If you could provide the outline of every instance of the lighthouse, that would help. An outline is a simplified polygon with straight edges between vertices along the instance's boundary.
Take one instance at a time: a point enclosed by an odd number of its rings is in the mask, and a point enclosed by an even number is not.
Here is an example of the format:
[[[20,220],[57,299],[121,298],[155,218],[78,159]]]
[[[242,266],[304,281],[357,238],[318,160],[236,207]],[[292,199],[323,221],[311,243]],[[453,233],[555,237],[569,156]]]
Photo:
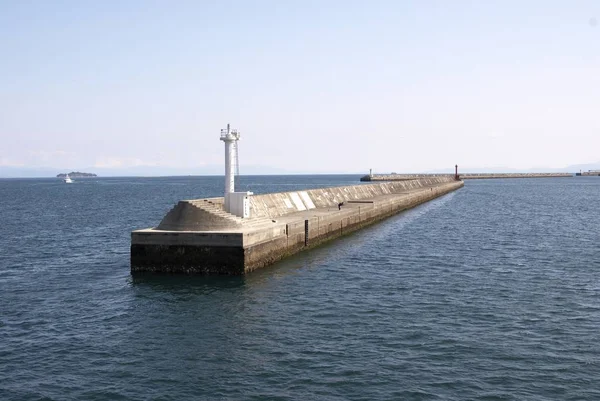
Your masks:
[[[240,135],[238,131],[230,128],[230,124],[227,124],[227,128],[221,130],[220,140],[225,143],[225,191],[224,193],[226,201],[229,196],[229,194],[235,192],[235,187],[234,176],[235,172],[234,168],[234,164],[237,164],[237,142],[240,138]]]
[[[250,217],[249,202],[248,198],[253,192],[235,192],[235,175],[239,168],[238,146],[237,142],[240,138],[240,134],[236,129],[231,129],[230,124],[227,124],[227,128],[221,130],[220,140],[224,142],[225,146],[225,176],[224,199],[224,210],[239,217],[245,218]]]

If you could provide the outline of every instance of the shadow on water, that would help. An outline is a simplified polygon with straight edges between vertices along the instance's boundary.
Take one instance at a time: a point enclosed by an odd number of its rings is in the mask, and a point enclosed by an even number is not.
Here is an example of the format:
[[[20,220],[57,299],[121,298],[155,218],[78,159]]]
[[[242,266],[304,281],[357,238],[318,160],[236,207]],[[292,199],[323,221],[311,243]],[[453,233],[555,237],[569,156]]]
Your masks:
[[[177,292],[182,290],[201,293],[208,292],[218,289],[224,290],[240,288],[246,285],[246,278],[242,276],[188,276],[161,274],[139,274],[131,275],[131,283],[133,287],[145,288],[155,291]]]
[[[243,276],[206,276],[139,273],[129,276],[128,281],[138,297],[146,298],[151,297],[173,297],[181,299],[191,297],[231,297],[240,299],[251,294],[260,294],[280,287],[282,281],[296,280],[308,270],[322,265],[329,253],[324,245],[321,249],[301,253],[267,267],[259,269]]]
[[[272,266],[254,271],[244,276],[214,276],[163,274],[147,273],[137,273],[129,277],[129,281],[133,288],[158,292],[206,294],[217,291],[230,292],[241,290],[258,289],[272,281],[287,275],[294,274],[306,266],[306,255],[295,256],[291,259],[296,263],[285,263],[279,262]]]

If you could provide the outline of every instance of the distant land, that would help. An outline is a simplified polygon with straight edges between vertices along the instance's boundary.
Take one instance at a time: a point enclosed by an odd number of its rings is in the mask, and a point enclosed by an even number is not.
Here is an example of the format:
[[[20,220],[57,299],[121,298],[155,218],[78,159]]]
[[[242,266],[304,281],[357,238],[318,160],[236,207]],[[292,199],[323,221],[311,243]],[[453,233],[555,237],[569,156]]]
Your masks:
[[[69,177],[74,178],[76,178],[97,177],[97,175],[93,173],[89,173],[74,171],[76,172],[70,172],[68,173]],[[63,173],[61,173],[55,176],[58,178],[65,178],[67,174]]]

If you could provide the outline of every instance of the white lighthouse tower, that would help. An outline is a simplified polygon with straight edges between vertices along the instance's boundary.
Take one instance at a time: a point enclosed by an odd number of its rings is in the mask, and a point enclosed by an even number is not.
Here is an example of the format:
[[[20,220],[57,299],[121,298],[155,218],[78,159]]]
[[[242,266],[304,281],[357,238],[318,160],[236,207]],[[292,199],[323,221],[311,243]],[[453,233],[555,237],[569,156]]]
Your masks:
[[[234,173],[235,175],[234,164],[235,162],[237,165],[237,142],[240,138],[240,135],[238,131],[230,128],[230,124],[227,124],[227,128],[221,130],[221,135],[220,140],[225,143],[225,199],[227,199],[229,194],[235,192]]]
[[[227,124],[227,128],[221,130],[220,140],[225,143],[225,180],[224,203],[224,209],[228,212],[240,217],[250,217],[249,204],[248,198],[253,192],[235,192],[235,177],[236,171],[239,171],[239,165],[238,146],[237,142],[240,138],[240,133],[236,130],[230,128],[230,124]]]

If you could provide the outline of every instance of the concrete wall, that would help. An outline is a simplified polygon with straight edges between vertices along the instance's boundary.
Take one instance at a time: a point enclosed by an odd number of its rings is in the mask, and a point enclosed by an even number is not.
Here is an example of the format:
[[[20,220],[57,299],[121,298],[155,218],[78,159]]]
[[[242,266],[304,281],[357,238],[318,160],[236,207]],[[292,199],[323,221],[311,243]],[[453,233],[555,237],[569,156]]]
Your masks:
[[[271,264],[287,256],[319,245],[326,241],[348,234],[358,229],[375,223],[390,216],[458,189],[465,184],[461,181],[451,181],[432,187],[427,187],[404,195],[381,198],[371,203],[362,203],[353,208],[339,211],[320,216],[287,223],[286,228],[278,233],[274,231],[271,236],[262,238],[258,241],[251,233],[244,235],[244,269],[245,273]],[[305,223],[308,219],[308,238],[305,234]]]
[[[445,183],[454,182],[454,176],[442,175],[444,176],[430,177],[400,181],[361,185],[315,189],[304,191],[295,191],[251,196],[251,217],[262,217],[275,218],[301,211],[327,207],[337,207],[338,203],[373,198],[380,195],[399,194],[411,190],[428,187]]]
[[[215,275],[244,275],[244,260],[243,233],[216,233],[159,231],[149,229],[132,232],[131,259],[131,273],[165,273]]]

